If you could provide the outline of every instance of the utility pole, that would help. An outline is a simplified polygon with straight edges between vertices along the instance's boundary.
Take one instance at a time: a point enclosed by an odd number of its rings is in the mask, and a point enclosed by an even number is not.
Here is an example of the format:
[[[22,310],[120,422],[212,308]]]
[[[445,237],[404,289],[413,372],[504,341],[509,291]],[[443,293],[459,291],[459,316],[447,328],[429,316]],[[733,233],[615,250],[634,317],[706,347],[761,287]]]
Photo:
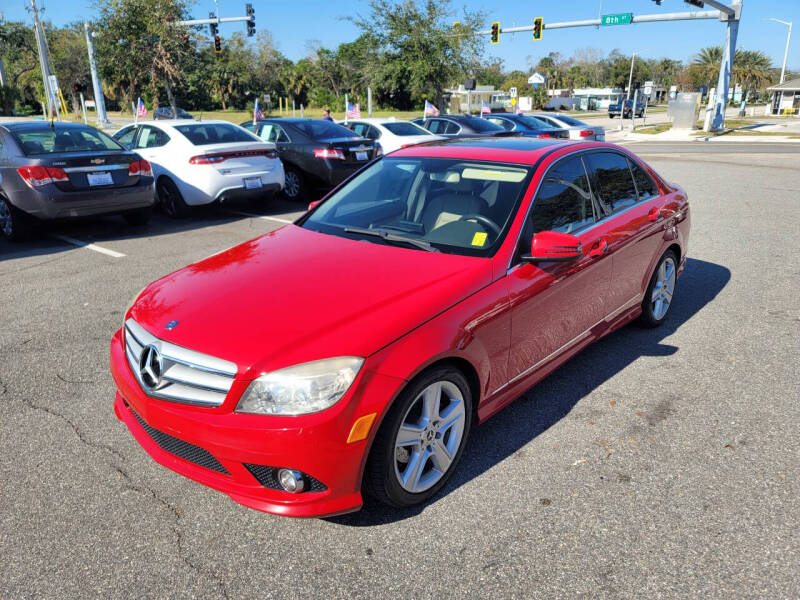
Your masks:
[[[632,54],[630,72],[629,77],[628,90],[627,99],[630,99],[631,97],[632,75],[634,66],[634,60],[636,55],[636,51]]]
[[[787,61],[792,29],[793,22],[780,20],[780,19],[770,17],[764,20],[769,20],[777,22],[782,24],[788,26],[788,32],[787,39],[783,61],[779,85],[784,83],[785,79],[785,74]],[[0,69],[3,67],[0,63]]]
[[[36,0],[30,0],[34,18],[34,29],[37,45],[47,107],[47,114],[48,118],[52,118],[53,112],[56,108],[57,99],[55,97],[55,90],[51,90],[50,79],[50,71],[48,57],[43,30],[39,21],[38,10],[36,6]]]
[[[111,127],[111,123],[107,118],[102,87],[97,68],[92,39],[93,35],[88,20],[84,25],[87,43],[88,55],[93,87],[93,92],[98,123],[102,127]]]

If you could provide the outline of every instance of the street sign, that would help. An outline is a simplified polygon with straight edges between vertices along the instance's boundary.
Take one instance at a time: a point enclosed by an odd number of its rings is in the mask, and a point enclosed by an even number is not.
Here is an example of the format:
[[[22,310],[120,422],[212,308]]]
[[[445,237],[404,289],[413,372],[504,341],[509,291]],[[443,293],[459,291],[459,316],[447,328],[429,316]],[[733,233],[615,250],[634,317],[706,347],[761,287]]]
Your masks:
[[[602,15],[601,20],[601,26],[609,26],[627,24],[631,24],[633,15],[632,13],[622,13],[616,14]]]
[[[517,98],[516,97],[512,97],[511,101],[511,105],[514,106],[516,106],[517,102]]]
[[[515,87],[511,87],[509,91],[512,98],[516,98],[518,94],[518,89]]]

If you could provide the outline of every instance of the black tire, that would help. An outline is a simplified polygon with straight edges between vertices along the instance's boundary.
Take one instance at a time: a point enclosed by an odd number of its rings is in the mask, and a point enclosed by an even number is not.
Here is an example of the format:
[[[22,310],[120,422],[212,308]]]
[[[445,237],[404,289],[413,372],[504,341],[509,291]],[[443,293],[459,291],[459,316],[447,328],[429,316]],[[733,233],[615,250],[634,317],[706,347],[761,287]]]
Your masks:
[[[152,215],[152,208],[149,207],[126,212],[122,214],[123,219],[130,225],[135,226],[142,226],[148,223]]]
[[[157,192],[159,200],[164,211],[170,218],[179,219],[188,217],[191,211],[189,207],[185,202],[176,184],[170,178],[163,177],[158,180],[157,187]]]
[[[613,114],[609,114],[609,118],[611,119],[615,118],[615,115]]]
[[[307,190],[307,184],[301,172],[295,168],[289,167],[285,169],[285,185],[283,191],[284,196],[289,200],[298,201],[302,200],[305,198]]]
[[[386,505],[401,508],[423,503],[436,494],[447,482],[455,470],[466,446],[472,422],[473,410],[473,400],[469,385],[462,372],[453,367],[443,366],[426,371],[408,384],[391,407],[383,421],[373,443],[365,469],[363,487],[368,496]],[[438,382],[455,385],[463,398],[464,421],[458,448],[452,456],[452,461],[437,481],[430,487],[418,493],[410,493],[399,481],[400,476],[397,465],[400,464],[395,446],[397,436],[401,425],[417,402],[423,390]],[[432,457],[422,462],[422,472],[428,464],[434,471]],[[447,420],[447,416],[442,416],[441,421]],[[437,432],[436,439],[440,439]]]
[[[660,326],[667,318],[674,302],[674,294],[676,290],[677,276],[677,272],[679,264],[677,255],[672,250],[668,250],[659,260],[648,285],[641,305],[642,313],[639,318],[639,322],[643,327],[654,328]],[[666,274],[671,265],[672,271],[672,290],[665,311],[662,312],[664,296],[662,294],[662,308],[659,310],[657,301],[653,299],[654,295],[659,295],[656,291],[657,286],[662,289],[665,289],[661,281],[662,265],[664,265]],[[670,286],[666,286],[667,292]]]
[[[13,205],[4,197],[0,195],[0,234],[13,242],[23,241],[29,238],[32,232],[33,226],[33,217],[20,210]]]

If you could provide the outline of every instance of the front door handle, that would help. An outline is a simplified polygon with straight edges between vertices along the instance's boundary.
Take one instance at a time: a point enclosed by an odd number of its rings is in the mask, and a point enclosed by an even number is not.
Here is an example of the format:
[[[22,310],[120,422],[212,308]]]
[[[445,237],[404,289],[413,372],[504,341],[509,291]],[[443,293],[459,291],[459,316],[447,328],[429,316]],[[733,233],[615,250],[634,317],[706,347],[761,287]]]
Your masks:
[[[589,257],[600,257],[606,254],[609,249],[609,245],[605,237],[602,237],[593,245],[589,253]]]

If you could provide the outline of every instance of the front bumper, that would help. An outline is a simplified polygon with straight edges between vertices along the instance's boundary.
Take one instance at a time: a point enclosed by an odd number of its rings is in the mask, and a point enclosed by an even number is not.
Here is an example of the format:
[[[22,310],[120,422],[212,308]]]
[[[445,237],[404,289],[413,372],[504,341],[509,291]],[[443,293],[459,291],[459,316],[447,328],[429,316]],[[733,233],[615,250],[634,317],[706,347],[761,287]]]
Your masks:
[[[131,370],[124,352],[120,331],[112,338],[110,362],[112,375],[118,389],[114,404],[115,413],[149,455],[160,464],[193,480],[223,492],[237,502],[254,509],[280,515],[298,517],[319,517],[355,511],[362,507],[361,477],[367,453],[384,411],[404,381],[363,370],[348,394],[338,403],[326,411],[299,417],[277,417],[233,413],[237,401],[249,382],[236,379],[223,405],[213,408],[199,407],[156,399],[145,395]],[[262,485],[254,474],[254,467],[288,468],[300,470],[324,486],[312,486],[309,491],[295,494]],[[379,413],[366,440],[350,444],[345,442],[354,421],[373,412]]]

